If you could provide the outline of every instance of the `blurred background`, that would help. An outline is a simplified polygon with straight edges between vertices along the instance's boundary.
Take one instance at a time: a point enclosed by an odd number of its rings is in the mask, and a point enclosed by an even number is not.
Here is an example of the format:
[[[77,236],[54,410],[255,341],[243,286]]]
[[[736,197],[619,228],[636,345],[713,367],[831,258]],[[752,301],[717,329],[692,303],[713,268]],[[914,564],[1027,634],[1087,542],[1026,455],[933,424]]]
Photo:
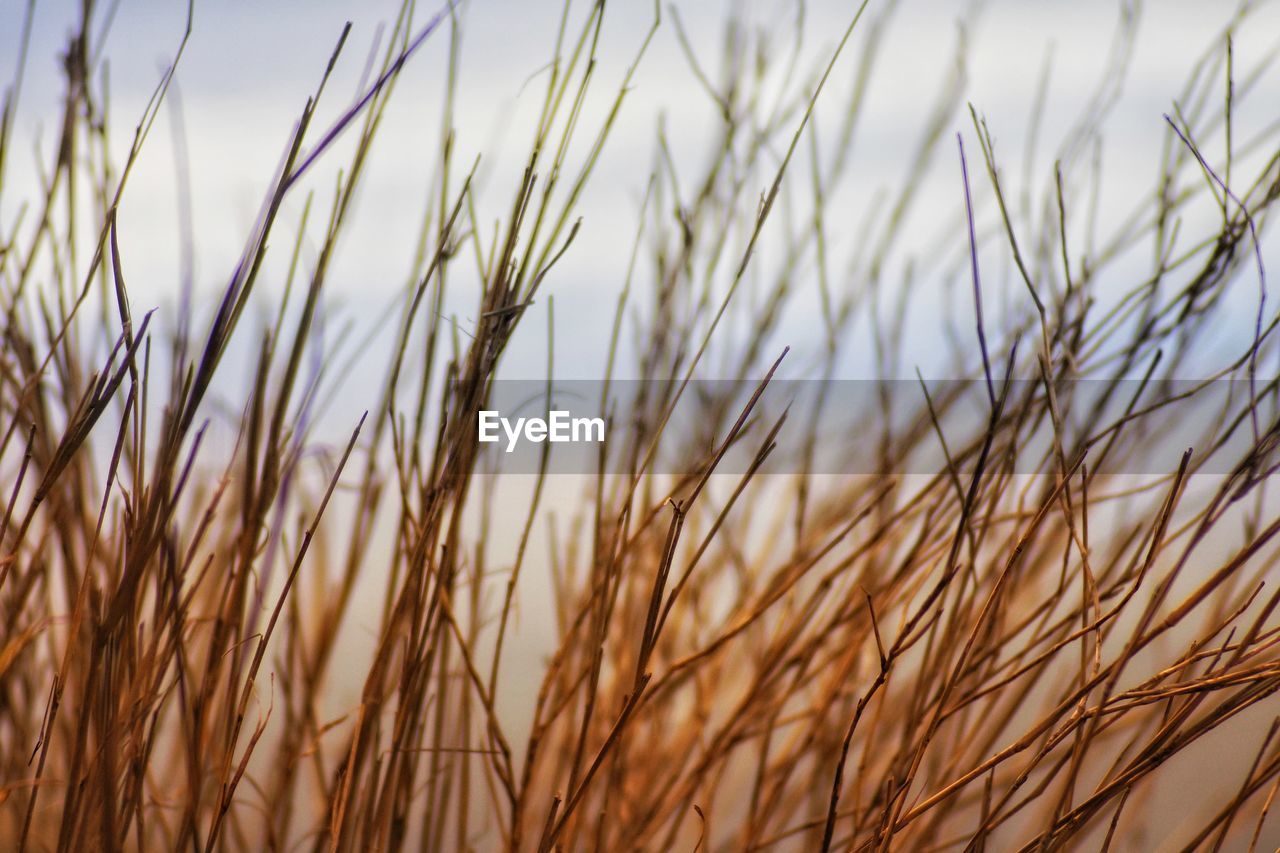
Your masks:
[[[944,320],[971,311],[955,232],[964,210],[955,141],[919,158],[920,138],[940,116],[943,135],[966,132],[976,212],[981,228],[999,223],[965,103],[988,122],[1008,195],[1030,210],[1052,184],[1055,161],[1083,204],[1096,206],[1098,234],[1108,234],[1153,192],[1168,124],[1196,60],[1222,51],[1235,4],[1166,0],[1157,3],[910,0],[882,10],[876,3],[836,67],[815,112],[814,132],[833,151],[861,72],[867,74],[862,114],[849,140],[847,174],[830,191],[829,238],[839,262],[879,249],[883,225],[870,215],[910,175],[920,186],[906,213],[909,224],[886,250],[879,272],[892,288],[913,279],[904,349],[895,374],[949,378],[958,371],[938,342]],[[353,103],[399,9],[398,2],[253,2],[195,3],[191,40],[178,68],[175,91],[148,142],[121,209],[121,239],[130,289],[139,307],[172,302],[188,272],[204,305],[226,285],[297,120],[347,20],[353,29],[319,112],[322,127]],[[635,75],[612,134],[580,202],[581,233],[544,288],[558,307],[557,374],[568,378],[598,379],[649,180],[668,157],[674,174],[692,180],[711,159],[721,110],[700,76],[719,86],[729,47],[725,24],[756,34],[757,55],[736,60],[761,68],[763,93],[792,94],[811,87],[855,11],[853,2],[701,2],[661,5],[662,22]],[[386,115],[353,220],[329,277],[325,313],[332,323],[370,323],[404,292],[426,205],[436,200],[450,41],[442,31],[410,61]],[[457,184],[477,159],[478,221],[488,224],[506,212],[539,111],[562,7],[551,1],[466,0],[452,23],[461,29],[451,181]],[[185,3],[121,0],[101,16],[117,152],[126,152],[137,121],[179,42],[186,15]],[[56,60],[71,30],[76,3],[40,2],[35,11],[30,54],[5,181],[38,182],[56,132],[62,77]],[[1249,139],[1275,120],[1280,78],[1268,64],[1280,27],[1277,3],[1249,3],[1250,15],[1234,36],[1237,85],[1250,91],[1234,122],[1237,141]],[[642,1],[607,5],[593,87],[579,120],[589,128],[602,120],[658,9]],[[765,352],[810,344],[819,299],[812,261],[806,261],[783,319]],[[525,322],[512,343],[503,375],[529,379],[546,371],[546,322]],[[25,2],[6,0],[0,7],[0,59],[16,64]],[[844,347],[837,376],[876,377],[868,334]],[[985,261],[984,285],[997,294],[1011,282],[1006,248],[997,241]],[[346,156],[339,145],[307,179],[323,200]],[[799,201],[762,236],[760,270],[781,244],[784,217],[803,218]],[[464,331],[475,313],[465,285],[451,288],[448,311]],[[1008,297],[989,296],[994,326],[1005,311],[1026,311],[1025,294],[1007,288]],[[866,288],[864,273],[833,264],[834,289]],[[1150,267],[1150,246],[1137,261],[1108,268],[1119,293],[1128,274]],[[1098,132],[1081,134],[1079,122],[1093,103],[1110,107]],[[19,192],[5,192],[0,227],[12,227]],[[770,139],[766,162],[780,162],[789,130]],[[806,187],[808,146],[802,144],[792,184]],[[283,221],[296,224],[304,195],[294,192]],[[792,375],[805,376],[804,355],[788,360]],[[1243,292],[1238,308],[1243,319],[1256,308]],[[761,175],[749,201],[767,188],[770,175]],[[420,3],[419,21],[438,11]],[[588,5],[571,3],[571,20]],[[1130,40],[1131,57],[1116,58]]]

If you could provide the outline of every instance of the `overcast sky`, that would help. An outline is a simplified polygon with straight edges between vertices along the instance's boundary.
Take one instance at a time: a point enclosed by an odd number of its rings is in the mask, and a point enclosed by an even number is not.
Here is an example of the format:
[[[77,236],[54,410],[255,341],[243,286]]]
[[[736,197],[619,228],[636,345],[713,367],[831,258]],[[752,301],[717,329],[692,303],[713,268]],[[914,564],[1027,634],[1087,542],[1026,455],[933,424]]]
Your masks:
[[[968,77],[962,95],[989,120],[1015,188],[1022,179],[1025,135],[1046,60],[1052,69],[1044,124],[1028,173],[1037,189],[1049,178],[1064,135],[1105,76],[1106,59],[1124,4],[1104,1],[995,0],[979,4],[945,0],[904,0],[884,31],[851,173],[835,208],[838,239],[856,245],[858,213],[881,184],[899,180],[911,166],[912,146],[942,81],[951,74],[962,21],[966,21]],[[346,20],[353,21],[352,35],[321,113],[326,122],[353,99],[381,26],[395,19],[397,1],[196,2],[193,35],[176,75],[191,174],[199,293],[218,294],[237,258],[293,125]],[[549,284],[560,320],[608,315],[621,286],[661,118],[679,171],[693,174],[706,163],[718,115],[679,48],[668,6],[666,19],[640,69],[594,181],[582,200],[583,232]],[[404,285],[437,148],[447,40],[441,32],[413,59],[398,87],[364,187],[356,222],[344,241],[329,286],[334,310],[370,317]],[[457,124],[458,164],[483,156],[481,222],[506,215],[517,170],[522,167],[561,8],[554,0],[464,0],[460,8],[463,33]],[[1104,215],[1121,216],[1153,184],[1165,122],[1194,60],[1217,44],[1233,3],[1162,0],[1141,7],[1138,40],[1120,102],[1106,126]],[[164,305],[173,295],[179,267],[172,110],[165,111],[134,177],[120,219],[130,289],[138,306]],[[134,124],[181,35],[186,5],[170,0],[121,0],[102,48],[109,62],[116,152],[123,155]],[[773,32],[781,55],[801,10],[806,34],[802,69],[815,69],[829,55],[854,10],[849,2],[677,2],[680,19],[706,68],[717,68],[727,15]],[[7,176],[15,185],[35,180],[35,139],[47,165],[59,115],[58,56],[79,3],[40,2],[36,12],[31,54]],[[587,106],[583,123],[599,119],[652,18],[653,5],[628,0],[607,6],[594,99]],[[954,145],[946,145],[925,176],[918,216],[952,222],[962,202]],[[559,341],[557,356],[567,375],[589,376],[606,343],[609,323],[591,323]],[[1237,68],[1252,68],[1267,52],[1280,28],[1277,3],[1263,3],[1236,39]],[[847,98],[863,45],[855,38],[819,104],[819,127],[832,127]],[[1273,120],[1280,73],[1266,72],[1237,119],[1239,138]],[[14,64],[24,1],[0,0],[0,63]],[[542,320],[528,324],[513,344],[514,363],[543,363]],[[814,317],[816,294],[802,294],[782,334],[800,338]],[[914,357],[929,370],[928,301],[920,306]],[[324,198],[344,157],[337,152],[318,168],[312,185]],[[0,222],[7,229],[16,213],[14,196],[6,192]],[[296,197],[284,218],[291,230],[301,199]],[[926,236],[901,254],[929,252]],[[961,112],[950,132],[972,130]],[[435,9],[422,3],[415,16],[424,21]]]

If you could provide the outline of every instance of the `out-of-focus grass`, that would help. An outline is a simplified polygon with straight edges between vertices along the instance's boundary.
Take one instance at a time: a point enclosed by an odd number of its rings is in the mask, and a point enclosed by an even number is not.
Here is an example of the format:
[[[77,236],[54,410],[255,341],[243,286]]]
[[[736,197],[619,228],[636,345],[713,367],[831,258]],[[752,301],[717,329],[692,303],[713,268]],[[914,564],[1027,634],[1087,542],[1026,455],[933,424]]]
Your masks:
[[[363,96],[327,127],[314,119],[348,35],[342,32],[219,301],[136,316],[115,213],[171,85],[166,72],[127,152],[110,151],[104,79],[92,39],[99,11],[89,2],[65,52],[66,106],[36,194],[0,234],[4,350],[0,363],[0,467],[6,484],[0,531],[0,839],[18,849],[464,849],[1025,849],[1173,844],[1241,849],[1275,841],[1267,815],[1280,778],[1280,746],[1265,716],[1280,682],[1275,504],[1265,498],[1278,433],[1275,326],[1258,240],[1280,186],[1278,132],[1236,139],[1233,116],[1253,107],[1229,37],[1242,12],[1196,64],[1172,114],[1155,184],[1115,233],[1098,233],[1087,156],[1058,162],[1039,204],[1010,204],[993,135],[946,80],[915,157],[955,157],[963,216],[916,272],[961,280],[973,320],[952,325],[955,372],[986,388],[980,425],[966,435],[944,428],[963,400],[922,383],[913,419],[853,412],[862,440],[875,446],[878,474],[854,477],[762,476],[779,442],[812,450],[821,439],[812,410],[767,421],[750,400],[698,399],[712,447],[667,425],[678,400],[707,364],[765,387],[787,354],[773,349],[784,308],[800,289],[820,293],[804,376],[829,377],[854,336],[871,329],[879,374],[896,372],[911,282],[889,282],[882,262],[907,225],[918,172],[876,203],[857,230],[826,202],[846,176],[861,98],[845,103],[837,134],[820,137],[812,122],[827,73],[859,39],[874,40],[891,3],[857,10],[837,51],[816,65],[772,47],[771,34],[729,24],[722,69],[709,68],[670,11],[638,38],[633,73],[657,27],[674,27],[697,85],[723,120],[701,173],[679,175],[660,140],[636,235],[617,241],[632,270],[620,289],[606,374],[663,380],[614,417],[598,471],[565,501],[549,455],[517,506],[480,453],[473,431],[511,339],[580,233],[575,209],[634,78],[607,92],[591,76],[606,7],[565,8],[523,174],[496,223],[483,218],[471,177],[444,133],[409,285],[384,331],[395,340],[377,407],[350,422],[350,441],[331,446],[312,439],[345,365],[321,357],[315,333],[326,281],[399,71],[426,39],[458,39],[455,11],[396,21]],[[1168,474],[1134,481],[1113,475],[1201,394],[1166,382],[1196,369],[1198,346],[1241,290],[1258,306],[1228,365],[1209,378],[1247,381]],[[551,591],[555,647],[532,678],[515,623],[534,577]],[[983,250],[998,246],[1023,308],[984,312]],[[238,397],[216,401],[215,379],[232,353],[254,366]],[[475,315],[465,331],[442,311],[447,291],[471,287]],[[916,449],[938,443],[948,464],[927,477],[902,474]],[[1193,780],[1204,808],[1173,814],[1162,791]],[[235,442],[204,442],[215,401],[233,414]],[[311,171],[351,138],[336,186],[317,186]],[[1116,263],[1146,247],[1150,269],[1117,292]],[[279,237],[282,203],[308,192],[296,239]],[[729,444],[758,449],[745,474],[716,473]],[[1104,97],[1077,124],[1079,153],[1106,122]],[[7,95],[0,158],[13,161],[16,82]],[[685,476],[653,473],[656,449],[687,459]],[[330,715],[336,683],[362,683],[358,702]],[[276,268],[287,270],[279,300],[254,295]],[[1194,773],[1207,745],[1231,755],[1210,774]],[[354,624],[375,626],[368,650],[343,645]],[[1079,378],[1102,383],[1102,399],[1077,395]],[[511,706],[531,709],[528,728],[511,729]],[[356,611],[357,590],[374,591],[373,613]],[[985,216],[972,203],[981,184],[993,200]],[[764,233],[783,251],[756,257]],[[550,554],[530,547],[547,528]]]

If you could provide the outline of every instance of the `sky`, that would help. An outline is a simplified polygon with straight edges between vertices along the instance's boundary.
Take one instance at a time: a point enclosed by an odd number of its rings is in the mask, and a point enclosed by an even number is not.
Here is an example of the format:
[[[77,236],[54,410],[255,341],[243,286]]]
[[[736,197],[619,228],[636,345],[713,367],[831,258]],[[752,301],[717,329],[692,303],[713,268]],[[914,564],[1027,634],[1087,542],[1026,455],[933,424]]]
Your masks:
[[[877,190],[901,180],[915,167],[913,148],[943,81],[955,75],[957,41],[967,44],[965,78],[958,102],[972,104],[993,130],[1012,191],[1044,188],[1072,123],[1099,88],[1120,82],[1119,99],[1104,128],[1101,217],[1122,217],[1151,190],[1166,124],[1195,59],[1226,44],[1221,33],[1233,4],[1163,0],[1159,3],[905,0],[877,37],[876,63],[849,173],[832,202],[836,228],[850,248],[876,237],[856,232]],[[177,142],[183,140],[190,183],[197,307],[214,302],[232,271],[296,120],[347,20],[353,29],[320,112],[322,126],[350,104],[366,76],[368,59],[400,7],[396,2],[254,2],[195,3],[191,38],[177,70],[175,93],[152,134],[120,211],[122,250],[133,300],[142,308],[173,303],[181,275]],[[608,344],[609,324],[576,322],[612,313],[624,276],[661,125],[678,174],[704,169],[718,120],[715,104],[698,83],[677,38],[678,21],[701,64],[714,76],[728,16],[772,36],[780,68],[799,20],[805,34],[797,85],[809,85],[855,11],[851,3],[700,2],[663,6],[663,23],[638,68],[614,132],[580,206],[582,234],[548,283],[561,327],[575,330],[556,341],[556,360],[567,377],[595,378]],[[333,317],[371,323],[405,286],[436,164],[449,44],[443,32],[431,37],[403,74],[376,147],[353,227],[342,242],[325,301]],[[457,165],[479,161],[480,222],[505,216],[538,110],[561,7],[552,1],[464,0],[459,7],[461,42],[455,145]],[[125,152],[136,121],[178,44],[187,12],[183,3],[124,0],[96,16],[110,79],[115,151]],[[6,180],[18,183],[36,181],[35,161],[49,162],[61,84],[56,62],[79,3],[36,3],[29,62]],[[654,5],[628,1],[607,6],[594,94],[583,109],[583,125],[599,122],[654,16]],[[923,173],[913,232],[896,257],[901,264],[929,253],[938,230],[955,225],[963,200],[954,145],[943,145]],[[904,373],[945,374],[948,366],[934,331],[951,307],[942,296],[912,302]],[[1280,28],[1278,4],[1262,2],[1234,37],[1237,77],[1263,59]],[[855,33],[814,113],[818,133],[832,134],[866,46]],[[1236,118],[1238,140],[1272,120],[1280,75],[1267,68]],[[533,378],[545,361],[546,323],[539,317],[512,341],[511,375]],[[774,348],[805,342],[817,311],[816,288],[804,281]],[[1123,80],[1110,80],[1107,60],[1117,26],[1129,14],[1139,21],[1132,61]],[[0,66],[16,64],[23,1],[0,0]],[[308,187],[327,199],[345,155],[340,145],[320,163]],[[450,310],[464,329],[473,319],[474,290],[464,284]],[[868,376],[867,351],[855,343],[840,370],[848,377]],[[1046,68],[1049,72],[1041,129],[1029,149],[1028,129]],[[967,133],[972,158],[978,143],[964,111],[955,113],[946,131]],[[995,213],[980,184],[974,188],[980,219]],[[0,225],[14,221],[14,195],[6,191]],[[290,230],[301,208],[300,192],[285,209]],[[422,3],[414,15],[423,22],[436,10]]]

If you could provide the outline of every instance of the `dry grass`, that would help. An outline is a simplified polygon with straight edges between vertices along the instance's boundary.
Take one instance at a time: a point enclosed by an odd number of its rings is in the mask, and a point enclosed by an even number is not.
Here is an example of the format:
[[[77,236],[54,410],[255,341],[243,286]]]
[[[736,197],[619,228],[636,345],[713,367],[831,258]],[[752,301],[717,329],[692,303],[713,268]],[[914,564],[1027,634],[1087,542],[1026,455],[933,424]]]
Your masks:
[[[880,376],[897,370],[909,291],[882,273],[918,189],[913,177],[870,207],[863,241],[823,212],[846,172],[861,99],[845,104],[831,149],[812,125],[828,70],[849,65],[867,87],[871,61],[777,51],[786,97],[750,58],[767,35],[730,26],[723,70],[707,70],[674,15],[664,13],[723,123],[703,173],[678,176],[661,142],[620,298],[607,372],[660,381],[616,416],[597,472],[550,514],[551,457],[514,507],[475,442],[474,427],[513,335],[579,233],[575,212],[633,78],[607,93],[591,83],[604,4],[565,11],[526,168],[496,224],[483,221],[469,163],[458,167],[446,136],[379,401],[336,446],[313,438],[342,363],[311,364],[326,278],[399,71],[425,39],[458,39],[459,24],[447,10],[425,25],[404,11],[365,96],[328,129],[313,121],[328,72],[300,117],[257,224],[216,305],[135,316],[115,213],[169,89],[165,75],[124,158],[113,157],[90,5],[67,48],[65,110],[40,193],[0,235],[4,349],[0,364],[0,465],[5,485],[0,535],[0,836],[6,849],[1025,849],[1253,848],[1277,839],[1268,812],[1280,781],[1280,665],[1275,504],[1265,496],[1278,433],[1275,318],[1263,299],[1227,366],[1189,389],[1170,380],[1196,373],[1204,337],[1219,332],[1229,294],[1265,286],[1259,235],[1280,189],[1276,132],[1233,140],[1233,117],[1251,88],[1224,37],[1195,66],[1171,119],[1158,182],[1120,229],[1100,236],[1089,202],[1089,144],[1107,114],[1105,91],[1078,126],[1077,156],[1059,163],[1039,206],[1008,203],[992,135],[947,82],[918,146],[919,174],[935,156],[963,166],[963,217],[915,274],[961,281],[977,324],[958,330],[954,363],[982,399],[981,425],[967,432],[948,426],[971,397],[924,383],[906,421],[857,412],[858,434],[876,445],[876,472],[850,477],[762,476],[779,445],[810,449],[823,440],[813,411],[763,419],[752,398],[697,401],[716,448],[668,427],[673,410],[711,360],[763,389],[786,354],[775,343],[784,307],[800,288],[821,292],[820,358],[801,375],[830,377],[849,339],[870,320]],[[1157,477],[1116,477],[1221,379],[1239,380],[1195,445]],[[557,639],[531,696],[512,675],[520,605],[539,606],[527,577],[550,587]],[[355,139],[336,185],[310,188],[302,218],[323,236],[308,261],[280,231],[280,211],[344,134]],[[231,351],[251,360],[253,378],[233,398],[235,443],[202,443],[220,369]],[[290,258],[283,292],[259,332],[249,320],[270,252]],[[980,259],[998,246],[1021,308],[995,314]],[[852,21],[840,50],[868,55],[887,12],[871,4]],[[462,334],[442,310],[449,287],[473,300],[475,323]],[[948,464],[928,475],[906,476],[912,454],[942,443]],[[725,450],[743,443],[757,460],[741,474],[716,473]],[[337,682],[360,682],[359,703],[329,715]],[[1202,808],[1173,811],[1167,791],[1190,784]],[[348,645],[353,622],[375,626],[369,654]],[[0,160],[13,157],[13,88],[8,95]],[[656,450],[686,461],[683,475],[651,471]],[[1113,272],[1140,251],[1150,264],[1138,279]],[[532,724],[515,731],[509,707],[532,708]],[[359,589],[373,590],[374,612],[357,613]],[[550,528],[550,556],[529,544]]]

